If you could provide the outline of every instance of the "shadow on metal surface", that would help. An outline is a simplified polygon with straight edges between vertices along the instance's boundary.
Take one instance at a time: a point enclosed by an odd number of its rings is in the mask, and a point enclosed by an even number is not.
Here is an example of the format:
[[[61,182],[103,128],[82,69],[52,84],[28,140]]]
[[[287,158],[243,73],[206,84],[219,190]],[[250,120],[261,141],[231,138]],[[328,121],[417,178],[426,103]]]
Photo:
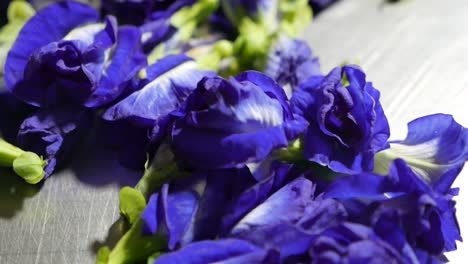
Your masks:
[[[99,250],[99,249],[106,246],[107,247],[112,250],[120,239],[125,233],[127,231],[128,231],[129,226],[125,219],[121,216],[109,229],[107,236],[104,241],[100,241],[96,240],[91,244],[89,249],[96,255]]]
[[[134,186],[143,175],[143,171],[130,170],[120,165],[117,159],[117,155],[115,151],[100,144],[93,135],[86,139],[71,158],[72,162],[67,167],[73,171],[76,178],[83,183],[97,187],[104,186],[111,184],[116,184],[121,187],[126,186]]]
[[[38,185],[32,185],[27,183],[22,179],[14,174],[11,170],[4,168],[0,168],[0,218],[6,218],[8,219],[13,217],[22,210],[24,201],[25,199],[30,198],[36,195],[42,187],[42,183]]]

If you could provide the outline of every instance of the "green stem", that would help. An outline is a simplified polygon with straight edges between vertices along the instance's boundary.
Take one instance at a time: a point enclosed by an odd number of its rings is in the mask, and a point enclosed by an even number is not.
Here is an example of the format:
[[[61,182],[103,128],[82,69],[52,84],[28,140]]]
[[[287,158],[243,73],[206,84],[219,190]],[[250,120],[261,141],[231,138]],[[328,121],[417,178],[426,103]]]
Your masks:
[[[24,151],[17,147],[7,142],[2,139],[0,139],[0,166],[5,167],[13,167],[13,163],[15,159],[22,155]]]

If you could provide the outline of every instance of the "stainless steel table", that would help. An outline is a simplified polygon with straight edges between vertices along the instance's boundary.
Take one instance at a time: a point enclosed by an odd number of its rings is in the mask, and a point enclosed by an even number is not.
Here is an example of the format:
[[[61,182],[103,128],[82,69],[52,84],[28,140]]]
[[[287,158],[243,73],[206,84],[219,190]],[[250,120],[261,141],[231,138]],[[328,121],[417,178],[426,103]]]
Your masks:
[[[367,76],[382,93],[382,102],[392,128],[392,138],[404,138],[406,131],[406,123],[419,116],[439,112],[452,114],[459,123],[468,126],[468,18],[468,0],[408,0],[398,4],[385,4],[380,0],[343,0],[318,16],[305,33],[305,37],[320,57],[324,72],[345,61],[359,63],[368,74]],[[139,173],[123,169],[116,162],[111,152],[96,147],[91,140],[77,153],[70,167],[46,181],[41,188],[26,185],[5,171],[0,171],[0,263],[16,264],[41,263],[47,264],[56,263],[93,263],[96,250],[103,243],[112,243],[115,239],[112,234],[118,233],[119,225],[114,225],[109,238],[108,231],[119,216],[118,211],[118,191],[121,186],[135,184]],[[454,185],[462,187],[458,202],[458,218],[463,228],[468,228],[468,169],[464,169]],[[453,263],[463,263],[462,256],[468,254],[468,246],[459,243],[459,251],[447,255]],[[462,235],[468,239],[467,229],[462,229]]]

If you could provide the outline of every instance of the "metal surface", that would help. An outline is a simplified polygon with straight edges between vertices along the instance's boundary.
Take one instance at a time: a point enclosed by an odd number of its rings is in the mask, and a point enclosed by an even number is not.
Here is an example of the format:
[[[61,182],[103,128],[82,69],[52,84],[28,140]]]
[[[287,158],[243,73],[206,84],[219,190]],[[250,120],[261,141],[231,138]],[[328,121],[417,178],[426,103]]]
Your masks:
[[[384,4],[379,0],[343,0],[320,15],[305,33],[305,37],[320,57],[324,72],[345,61],[359,63],[367,73],[367,77],[382,93],[381,99],[392,129],[392,139],[405,137],[407,122],[418,116],[440,112],[453,114],[458,122],[468,126],[468,109],[466,101],[468,97],[468,56],[468,0],[418,0],[404,1],[400,4]],[[107,233],[118,216],[118,191],[121,186],[134,184],[138,173],[125,170],[118,165],[111,152],[96,148],[92,138],[73,159],[71,166],[45,182],[41,189],[26,185],[5,171],[0,171],[0,263],[16,264],[41,263],[93,263],[96,250],[101,244],[113,240]],[[457,205],[459,221],[464,228],[468,222],[468,172],[465,168],[455,185],[462,187]],[[463,263],[462,256],[468,253],[467,246],[460,244],[459,251],[447,255],[453,263]],[[468,232],[462,228],[462,234],[468,238]],[[119,227],[113,226],[113,232]]]

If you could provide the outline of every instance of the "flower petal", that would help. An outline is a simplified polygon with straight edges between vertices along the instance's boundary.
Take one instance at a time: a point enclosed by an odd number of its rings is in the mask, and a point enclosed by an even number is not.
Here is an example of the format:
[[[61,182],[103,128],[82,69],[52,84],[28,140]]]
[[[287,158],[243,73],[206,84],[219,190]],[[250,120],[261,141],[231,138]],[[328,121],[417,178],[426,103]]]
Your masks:
[[[211,73],[201,71],[196,69],[196,63],[189,58],[183,55],[170,55],[150,66],[146,70],[149,83],[140,90],[136,91],[126,98],[110,108],[104,113],[103,118],[107,120],[114,120],[127,119],[143,126],[151,126],[156,122],[179,107],[196,87],[198,81],[206,75]]]
[[[376,157],[376,171],[379,173],[386,173],[392,160],[399,158],[404,159],[414,172],[427,182],[431,184],[434,189],[442,193],[447,192],[455,179],[463,167],[465,162],[468,158],[468,130],[459,124],[450,115],[438,114],[418,118],[408,124],[408,134],[406,140],[391,142],[391,148],[378,153]]]
[[[94,23],[99,21],[99,15],[95,9],[88,5],[73,1],[64,1],[49,5],[41,10],[26,23],[20,32],[15,43],[9,52],[5,66],[5,80],[7,87],[11,90],[23,77],[26,65],[31,55],[39,48],[52,42],[59,41],[75,28],[81,25],[89,23]],[[60,18],[59,22],[56,18]]]
[[[223,240],[209,241],[201,241],[186,246],[179,250],[160,256],[153,264],[165,264],[176,263],[195,264],[222,263],[249,263],[253,264],[268,263],[263,261],[269,257],[268,251],[262,249],[245,241],[236,239],[221,239]]]
[[[22,122],[18,136],[18,144],[24,149],[29,150],[43,156],[47,160],[48,164],[45,168],[45,177],[50,176],[59,165],[64,161],[71,150],[72,146],[77,144],[78,138],[90,129],[92,120],[92,115],[86,110],[74,108],[60,108],[62,109],[45,110],[41,110]]]
[[[109,103],[121,95],[131,79],[146,65],[146,56],[143,54],[141,44],[141,34],[137,28],[128,26],[119,28],[117,36],[117,44],[110,59],[110,65],[104,68],[102,74],[101,79],[96,89],[90,97],[85,101],[85,106],[95,108]]]

